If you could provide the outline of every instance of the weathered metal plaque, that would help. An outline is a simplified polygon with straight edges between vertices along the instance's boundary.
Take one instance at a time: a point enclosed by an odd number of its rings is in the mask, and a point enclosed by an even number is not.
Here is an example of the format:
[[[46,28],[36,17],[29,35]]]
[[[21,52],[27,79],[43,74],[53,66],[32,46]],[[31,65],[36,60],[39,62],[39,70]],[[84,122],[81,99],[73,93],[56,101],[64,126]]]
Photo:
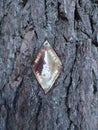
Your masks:
[[[33,64],[33,71],[38,81],[43,89],[44,89],[45,93],[47,93],[53,85],[58,76],[59,76],[62,66],[61,62],[57,55],[48,42],[49,41],[45,41],[43,45],[40,49],[35,60]]]

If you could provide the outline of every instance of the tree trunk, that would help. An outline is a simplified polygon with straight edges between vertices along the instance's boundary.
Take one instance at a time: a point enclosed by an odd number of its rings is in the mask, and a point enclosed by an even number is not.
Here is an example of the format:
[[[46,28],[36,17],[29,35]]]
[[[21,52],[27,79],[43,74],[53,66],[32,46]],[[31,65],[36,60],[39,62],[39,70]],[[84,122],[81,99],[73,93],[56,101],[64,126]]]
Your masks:
[[[0,130],[98,130],[98,1],[96,0],[0,0]],[[59,57],[63,65],[63,68],[59,77],[53,86],[46,95],[43,90],[37,81],[33,73],[33,69],[32,64],[36,57],[37,52],[46,39],[48,41]]]

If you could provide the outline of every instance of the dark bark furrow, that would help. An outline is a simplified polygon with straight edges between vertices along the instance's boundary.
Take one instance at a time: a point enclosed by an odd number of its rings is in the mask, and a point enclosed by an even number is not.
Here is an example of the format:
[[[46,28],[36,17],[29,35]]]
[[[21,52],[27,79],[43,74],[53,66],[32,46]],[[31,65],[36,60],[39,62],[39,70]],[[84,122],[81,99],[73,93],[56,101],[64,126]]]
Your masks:
[[[97,0],[54,0],[22,0],[18,1],[12,0],[1,0],[0,3],[0,130],[98,130],[98,4]],[[37,81],[33,73],[33,67],[32,65],[36,57],[37,52],[42,45],[45,40],[49,40],[48,41],[56,52],[60,59],[62,63],[63,67],[62,71],[59,77],[49,92],[46,95]]]

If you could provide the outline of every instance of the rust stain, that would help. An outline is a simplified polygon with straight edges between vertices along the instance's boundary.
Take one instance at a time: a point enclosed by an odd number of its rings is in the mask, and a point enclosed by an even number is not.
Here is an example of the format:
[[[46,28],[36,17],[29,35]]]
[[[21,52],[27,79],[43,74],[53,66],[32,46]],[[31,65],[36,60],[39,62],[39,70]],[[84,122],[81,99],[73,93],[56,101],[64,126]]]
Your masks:
[[[45,51],[42,51],[42,50],[38,53],[37,60],[36,60],[34,65],[35,73],[39,73],[41,76],[42,69],[43,71],[43,65],[46,63],[44,61]]]

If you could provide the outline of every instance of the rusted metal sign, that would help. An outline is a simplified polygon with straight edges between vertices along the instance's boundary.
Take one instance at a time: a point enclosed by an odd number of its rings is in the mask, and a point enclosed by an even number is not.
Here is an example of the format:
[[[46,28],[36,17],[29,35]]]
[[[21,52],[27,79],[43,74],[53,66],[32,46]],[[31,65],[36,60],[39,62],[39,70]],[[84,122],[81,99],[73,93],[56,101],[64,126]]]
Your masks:
[[[58,76],[59,76],[62,66],[61,62],[57,55],[50,45],[48,41],[45,41],[42,47],[41,49],[40,47],[40,49],[35,60],[33,64],[33,71],[38,81],[43,89],[44,89],[45,93],[47,93],[53,85]]]

